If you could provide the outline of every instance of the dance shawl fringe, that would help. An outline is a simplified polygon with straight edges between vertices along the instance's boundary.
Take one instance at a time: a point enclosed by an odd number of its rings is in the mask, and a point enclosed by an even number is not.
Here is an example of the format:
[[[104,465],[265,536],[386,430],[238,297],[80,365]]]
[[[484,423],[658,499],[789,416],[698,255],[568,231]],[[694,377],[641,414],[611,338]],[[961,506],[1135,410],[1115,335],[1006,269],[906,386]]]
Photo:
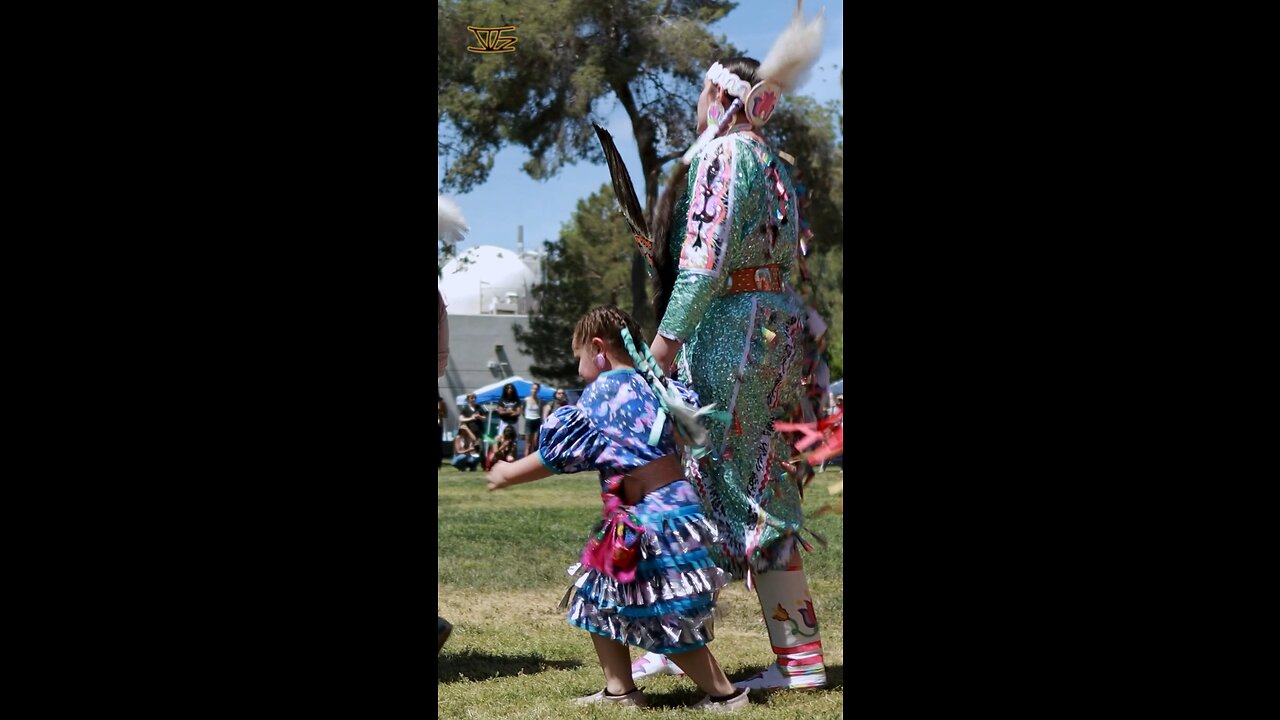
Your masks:
[[[624,583],[600,571],[578,564],[569,568],[570,575],[576,576],[558,606],[567,610],[569,622],[580,627],[590,624],[605,631],[613,640],[650,649],[657,652],[712,639],[712,628],[705,623],[715,615],[713,610],[692,597],[718,590],[728,584],[730,577],[709,558],[693,562],[689,567],[679,567],[676,560],[663,551],[656,533],[646,532],[641,535],[639,551],[639,566],[664,570],[656,575]],[[696,519],[678,518],[665,520],[659,532],[676,541],[673,550],[683,550],[687,541],[711,544],[717,539],[716,527],[699,515]],[[677,622],[671,623],[672,615],[678,616]]]

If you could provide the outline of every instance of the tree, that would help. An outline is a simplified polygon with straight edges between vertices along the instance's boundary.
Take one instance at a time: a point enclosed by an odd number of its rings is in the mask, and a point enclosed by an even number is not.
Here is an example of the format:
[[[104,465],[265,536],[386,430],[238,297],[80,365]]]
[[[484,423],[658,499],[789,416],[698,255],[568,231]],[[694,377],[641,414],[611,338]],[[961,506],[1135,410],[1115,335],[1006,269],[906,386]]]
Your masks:
[[[627,298],[630,290],[630,261],[638,252],[627,227],[619,215],[617,201],[610,184],[606,183],[588,198],[579,201],[574,213],[562,229],[561,236],[567,247],[582,257],[586,266],[585,272],[589,283],[591,305],[619,305],[619,298]],[[651,337],[657,324],[643,327],[647,337]]]
[[[844,266],[843,243],[843,220],[844,200],[843,177],[843,102],[829,104],[835,115],[835,124],[841,131],[828,169],[829,187],[819,189],[819,193],[824,195],[831,206],[839,209],[839,234],[833,235],[819,259],[815,274],[815,290],[817,305],[831,325],[827,346],[827,359],[833,379],[844,378],[844,345],[843,341],[844,319],[843,274]],[[843,89],[843,70],[840,71],[840,82]]]
[[[535,379],[555,385],[578,383],[577,360],[571,352],[570,345],[575,324],[591,306],[591,285],[586,273],[586,264],[581,255],[568,248],[564,239],[546,244],[547,254],[544,260],[543,282],[534,285],[530,290],[537,307],[529,316],[529,329],[518,323],[513,326],[515,338],[522,352],[532,356],[535,362],[529,368]]]
[[[591,122],[603,119],[606,101],[618,102],[627,114],[639,151],[646,215],[651,221],[663,165],[680,156],[691,143],[696,102],[706,68],[716,59],[735,54],[733,47],[710,33],[706,25],[726,15],[737,4],[724,0],[629,0],[625,2],[566,0],[522,4],[519,8],[500,0],[440,0],[438,6],[438,149],[447,161],[442,186],[463,192],[486,179],[497,151],[510,142],[528,149],[530,158],[523,168],[532,178],[544,179],[577,161],[603,162]],[[495,27],[516,25],[515,52],[498,54],[467,53],[461,43],[475,40],[466,27]],[[631,312],[639,323],[652,327],[643,260],[634,252],[631,259]]]
[[[625,224],[619,218],[611,186],[605,183],[596,193],[579,201],[572,217],[562,228],[560,238],[549,246],[544,282],[533,287],[531,292],[538,301],[530,319],[529,330],[517,325],[516,336],[522,351],[533,356],[539,364],[531,368],[536,377],[549,382],[570,381],[577,377],[577,362],[568,356],[573,327],[589,308],[608,304],[617,305],[619,295],[625,296],[629,289],[630,266],[627,260],[637,252]]]

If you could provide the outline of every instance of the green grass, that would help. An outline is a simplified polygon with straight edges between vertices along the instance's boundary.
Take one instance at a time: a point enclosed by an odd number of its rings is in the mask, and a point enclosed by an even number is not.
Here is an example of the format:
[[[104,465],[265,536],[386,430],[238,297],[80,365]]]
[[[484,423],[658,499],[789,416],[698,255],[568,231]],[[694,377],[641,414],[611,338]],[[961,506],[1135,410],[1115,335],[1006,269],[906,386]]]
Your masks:
[[[486,492],[484,472],[461,473],[448,466],[438,476],[438,612],[454,625],[453,634],[438,657],[438,715],[451,718],[635,718],[635,713],[624,708],[573,707],[569,700],[600,690],[604,682],[588,634],[568,625],[557,605],[570,583],[565,569],[577,560],[587,534],[601,513],[597,473],[558,476],[494,493]],[[741,719],[836,718],[843,716],[843,516],[812,517],[809,524],[830,543],[803,555],[821,627],[829,684],[825,690],[752,693],[752,705],[734,714]],[[748,677],[774,661],[755,595],[737,581],[720,593],[715,640],[708,645],[732,681]],[[703,696],[690,679],[663,676],[640,681],[651,707],[642,717],[695,716],[687,707]],[[835,469],[818,475],[806,492],[805,509],[810,516],[831,499],[826,486],[843,478],[841,470]]]

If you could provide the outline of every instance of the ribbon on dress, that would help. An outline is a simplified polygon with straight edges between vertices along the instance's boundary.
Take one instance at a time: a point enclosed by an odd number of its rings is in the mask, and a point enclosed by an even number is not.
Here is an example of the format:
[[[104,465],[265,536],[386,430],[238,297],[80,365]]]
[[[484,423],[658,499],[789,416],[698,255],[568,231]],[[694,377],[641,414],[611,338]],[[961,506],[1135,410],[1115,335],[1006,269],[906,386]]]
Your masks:
[[[584,567],[595,569],[621,583],[633,582],[637,571],[642,534],[646,532],[638,519],[623,502],[622,493],[623,475],[616,475],[609,479],[606,489],[601,493],[604,502],[603,521],[599,530],[589,539],[582,553],[581,560]]]
[[[835,456],[843,454],[843,408],[834,414],[816,422],[803,423],[775,422],[773,427],[780,432],[800,432],[804,437],[795,443],[796,450],[801,453],[790,460],[805,459],[810,465],[817,465]],[[820,442],[817,450],[804,454],[806,449]]]

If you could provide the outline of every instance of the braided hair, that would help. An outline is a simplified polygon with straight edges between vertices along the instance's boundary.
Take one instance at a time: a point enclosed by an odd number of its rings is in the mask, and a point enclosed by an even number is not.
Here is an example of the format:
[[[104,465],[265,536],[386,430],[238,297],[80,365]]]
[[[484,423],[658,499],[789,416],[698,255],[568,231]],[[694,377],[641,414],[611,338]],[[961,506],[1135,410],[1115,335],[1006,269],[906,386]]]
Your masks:
[[[572,342],[574,348],[584,347],[592,337],[601,337],[616,351],[630,357],[636,369],[655,390],[667,386],[667,378],[659,371],[648,347],[644,342],[640,326],[628,313],[615,306],[601,306],[589,310],[578,322],[575,327]]]
[[[599,337],[605,340],[617,351],[625,350],[621,337],[621,330],[626,327],[633,336],[640,337],[640,327],[630,315],[616,306],[599,306],[588,311],[575,326],[572,339],[572,347],[577,348],[585,346],[592,337]]]
[[[600,337],[615,350],[625,350],[638,372],[656,395],[661,409],[650,432],[649,445],[658,445],[668,414],[674,419],[677,438],[691,449],[694,457],[701,457],[706,451],[707,433],[699,418],[712,410],[714,405],[699,409],[686,403],[661,371],[647,344],[643,341],[639,326],[629,314],[614,306],[601,306],[588,311],[575,327],[573,337],[574,349],[583,347],[594,337]]]

